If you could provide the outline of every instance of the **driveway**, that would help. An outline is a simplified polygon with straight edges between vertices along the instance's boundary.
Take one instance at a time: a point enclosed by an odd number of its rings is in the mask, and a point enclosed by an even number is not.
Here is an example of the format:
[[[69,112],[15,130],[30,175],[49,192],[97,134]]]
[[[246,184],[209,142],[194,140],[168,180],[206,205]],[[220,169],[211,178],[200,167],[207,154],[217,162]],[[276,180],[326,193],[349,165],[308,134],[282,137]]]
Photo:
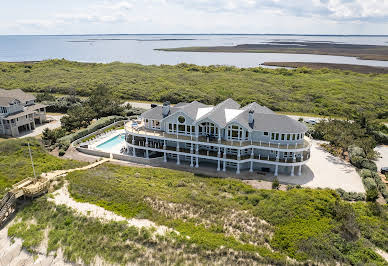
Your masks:
[[[310,140],[311,145],[311,158],[302,169],[302,175],[293,177],[284,175],[280,175],[278,178],[280,182],[284,182],[294,184],[298,184],[304,187],[321,188],[330,188],[334,189],[341,188],[349,192],[360,192],[364,193],[365,191],[361,178],[351,164],[346,162],[339,158],[338,158],[323,150],[319,145],[322,141]]]
[[[388,167],[388,145],[380,145],[375,148],[375,151],[379,152],[380,156],[376,162],[376,163],[378,170],[379,171],[380,171],[382,167]]]
[[[136,108],[147,109],[145,110],[151,109],[151,103],[142,102],[128,101],[123,104],[126,105],[124,104],[129,104],[133,107],[131,108]]]
[[[61,125],[60,120],[63,115],[53,115],[47,114],[47,120],[50,121],[50,122],[42,124],[36,124],[36,126],[35,130],[21,133],[18,138],[34,137],[39,135],[42,134],[43,130],[46,128],[52,129],[59,128]]]

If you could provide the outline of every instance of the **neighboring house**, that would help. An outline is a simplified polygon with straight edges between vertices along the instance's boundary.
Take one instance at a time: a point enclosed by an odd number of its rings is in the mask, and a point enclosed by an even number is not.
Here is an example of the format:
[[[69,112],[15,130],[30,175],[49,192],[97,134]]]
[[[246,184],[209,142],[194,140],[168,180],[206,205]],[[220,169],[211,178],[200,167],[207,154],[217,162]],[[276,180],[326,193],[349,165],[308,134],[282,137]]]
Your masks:
[[[0,89],[0,135],[7,135],[11,136],[16,137],[23,131],[30,131],[35,129],[36,122],[37,123],[41,124],[46,121],[46,106],[41,104],[35,104],[36,97],[31,94],[26,93],[19,89],[10,90]]]
[[[276,176],[280,173],[301,175],[302,167],[310,157],[310,145],[304,138],[307,129],[305,125],[284,115],[278,115],[266,107],[253,103],[241,108],[239,104],[230,98],[215,106],[209,106],[196,101],[189,103],[182,103],[172,106],[167,102],[161,106],[157,106],[141,114],[141,125],[127,123],[126,128],[127,149],[133,156],[141,156],[146,158],[163,156],[164,160],[174,159],[178,165],[183,160],[189,162],[191,167],[197,167],[203,165],[216,167],[217,171],[225,170],[232,167],[238,175],[242,170],[252,171],[273,172]]]

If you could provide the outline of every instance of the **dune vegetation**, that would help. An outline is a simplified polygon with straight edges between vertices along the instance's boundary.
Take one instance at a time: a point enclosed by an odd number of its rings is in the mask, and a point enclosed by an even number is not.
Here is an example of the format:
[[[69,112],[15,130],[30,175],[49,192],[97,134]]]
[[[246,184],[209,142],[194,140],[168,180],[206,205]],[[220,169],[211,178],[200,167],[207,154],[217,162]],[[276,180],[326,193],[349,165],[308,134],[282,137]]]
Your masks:
[[[95,204],[127,218],[149,219],[159,225],[164,225],[174,230],[163,236],[157,236],[152,229],[137,229],[120,222],[102,223],[96,219],[79,216],[65,206],[56,206],[43,197],[21,211],[16,218],[22,218],[10,228],[9,235],[22,238],[26,247],[32,251],[43,240],[44,232],[48,230],[48,243],[49,251],[55,251],[61,246],[66,258],[72,261],[81,260],[88,263],[93,262],[97,256],[111,263],[124,263],[215,264],[266,264],[289,265],[306,263],[345,264],[366,264],[383,265],[387,264],[376,252],[376,248],[388,252],[388,207],[369,202],[348,203],[340,199],[336,192],[326,189],[309,189],[293,188],[287,191],[271,190],[258,190],[238,180],[201,177],[190,173],[158,168],[138,168],[106,164],[88,171],[77,171],[68,175],[70,193],[76,200]],[[32,218],[37,223],[29,223]]]
[[[173,103],[196,100],[209,104],[215,104],[229,97],[234,99],[243,104],[255,101],[276,111],[305,113],[347,117],[355,111],[369,111],[373,113],[380,119],[388,120],[388,74],[364,74],[347,71],[323,69],[315,70],[304,68],[292,69],[240,68],[228,66],[201,66],[185,64],[175,65],[147,66],[135,64],[121,63],[100,64],[72,62],[64,60],[49,60],[35,63],[0,63],[0,87],[8,89],[17,88],[32,92],[50,92],[64,95],[75,94],[82,96],[89,96],[97,86],[102,84],[111,89],[114,95],[124,100],[141,100],[162,102],[167,100]]]
[[[38,177],[41,173],[56,170],[75,168],[86,164],[84,163],[72,160],[61,159],[49,154],[44,148],[43,144],[39,140],[32,138],[27,138],[23,139],[15,139],[5,140],[0,142],[0,198],[4,193],[4,192],[14,184],[25,178],[33,177],[33,171],[29,155],[27,144],[30,143],[31,151],[33,157],[36,174]]]

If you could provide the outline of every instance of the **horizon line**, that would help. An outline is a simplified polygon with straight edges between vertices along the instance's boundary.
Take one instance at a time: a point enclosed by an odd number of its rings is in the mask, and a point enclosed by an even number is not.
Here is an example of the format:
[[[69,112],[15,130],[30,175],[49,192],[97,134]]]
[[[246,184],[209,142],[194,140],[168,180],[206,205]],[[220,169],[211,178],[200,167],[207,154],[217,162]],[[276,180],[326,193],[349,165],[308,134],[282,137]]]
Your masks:
[[[109,35],[121,36],[126,35],[220,35],[218,36],[227,35],[236,35],[236,36],[240,35],[265,36],[265,35],[270,36],[339,36],[356,37],[354,36],[361,37],[388,37],[388,34],[309,34],[289,33],[291,34],[283,33],[98,33],[94,34],[0,34],[0,36],[86,36]]]

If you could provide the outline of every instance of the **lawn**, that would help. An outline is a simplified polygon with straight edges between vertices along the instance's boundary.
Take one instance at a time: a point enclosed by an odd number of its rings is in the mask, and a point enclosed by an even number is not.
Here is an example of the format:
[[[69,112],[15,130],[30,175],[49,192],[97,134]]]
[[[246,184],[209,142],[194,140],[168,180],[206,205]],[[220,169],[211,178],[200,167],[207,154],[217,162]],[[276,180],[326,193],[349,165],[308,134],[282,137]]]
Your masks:
[[[51,155],[46,151],[40,141],[34,138],[27,138],[23,139],[12,139],[0,141],[0,196],[2,196],[8,187],[9,187],[25,178],[34,177],[28,150],[27,143],[30,143],[31,150],[37,176],[44,172],[55,170],[74,168],[85,165],[85,163],[72,160],[61,159]]]
[[[375,246],[388,252],[388,211],[386,207],[370,203],[361,202],[352,204],[341,200],[335,191],[324,189],[292,189],[288,191],[266,190],[257,190],[237,180],[201,177],[185,172],[156,168],[135,168],[106,164],[92,170],[73,172],[68,175],[70,193],[78,201],[93,203],[128,218],[144,218],[176,230],[178,234],[172,233],[162,237],[149,237],[150,232],[131,229],[123,224],[114,222],[103,224],[91,218],[83,218],[75,215],[68,209],[56,206],[42,198],[23,210],[18,216],[25,219],[11,227],[10,234],[25,239],[26,247],[31,248],[40,243],[27,241],[33,235],[42,236],[45,229],[49,227],[49,249],[56,250],[59,246],[65,251],[65,255],[73,261],[79,258],[89,263],[97,255],[110,262],[123,263],[145,263],[151,261],[158,263],[166,263],[166,257],[169,263],[198,264],[237,264],[237,262],[248,264],[294,264],[311,262],[322,263],[367,264],[384,265],[384,260],[374,252]],[[27,222],[33,217],[39,226],[32,226]]]
[[[216,104],[227,98],[233,98],[243,105],[255,101],[276,111],[345,117],[349,114],[359,110],[370,111],[376,114],[379,119],[388,120],[388,74],[363,74],[347,71],[322,69],[314,70],[304,68],[292,70],[283,69],[241,68],[221,66],[213,66],[205,67],[183,64],[172,66],[165,65],[159,66],[147,66],[135,64],[121,63],[100,64],[71,62],[64,60],[50,60],[37,63],[26,64],[18,63],[0,63],[0,87],[9,89],[18,88],[33,92],[49,92],[59,94],[76,94],[82,96],[89,96],[91,92],[97,85],[102,83],[113,90],[113,94],[124,100],[130,100],[162,102],[167,100],[173,103],[196,100],[209,104]]]

